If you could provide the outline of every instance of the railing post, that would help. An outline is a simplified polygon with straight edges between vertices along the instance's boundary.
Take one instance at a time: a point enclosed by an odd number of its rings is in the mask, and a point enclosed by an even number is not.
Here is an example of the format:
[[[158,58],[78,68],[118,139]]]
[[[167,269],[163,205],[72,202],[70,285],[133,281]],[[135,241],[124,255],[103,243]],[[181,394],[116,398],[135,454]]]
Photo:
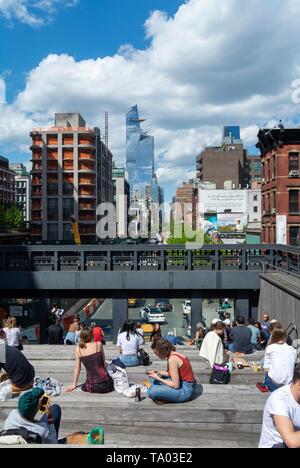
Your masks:
[[[241,270],[246,271],[247,269],[247,253],[246,249],[243,249],[241,254],[242,262],[241,266]]]
[[[138,271],[138,259],[139,261],[138,255],[139,253],[136,249],[134,252],[134,263],[133,267],[134,271]]]
[[[215,250],[214,259],[214,270],[216,271],[220,271],[221,267],[221,257],[220,253],[222,253],[218,250]]]
[[[54,271],[58,271],[58,252],[57,249],[54,253]],[[31,252],[30,255],[31,257]]]
[[[112,258],[111,251],[107,251],[107,269],[108,271],[112,271]]]
[[[80,253],[80,269],[81,271],[85,271],[85,253],[86,252],[82,251]]]
[[[192,266],[193,260],[193,252],[190,250],[188,250],[187,255],[188,255],[188,259],[187,264],[188,271],[192,271],[193,264]]]

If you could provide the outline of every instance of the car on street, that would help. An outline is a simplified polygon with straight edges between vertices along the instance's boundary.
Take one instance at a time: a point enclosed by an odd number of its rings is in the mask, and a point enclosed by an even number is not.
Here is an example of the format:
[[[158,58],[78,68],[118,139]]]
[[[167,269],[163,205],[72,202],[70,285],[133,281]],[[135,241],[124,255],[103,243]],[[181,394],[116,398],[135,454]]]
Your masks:
[[[170,302],[169,299],[156,299],[155,302],[155,306],[159,308],[162,312],[172,312],[173,310],[173,306]]]
[[[183,315],[186,317],[190,317],[191,315],[191,300],[187,300],[182,303]]]
[[[148,323],[165,323],[166,321],[165,315],[164,315],[158,307],[153,307],[149,306],[141,309],[141,318],[147,322]]]

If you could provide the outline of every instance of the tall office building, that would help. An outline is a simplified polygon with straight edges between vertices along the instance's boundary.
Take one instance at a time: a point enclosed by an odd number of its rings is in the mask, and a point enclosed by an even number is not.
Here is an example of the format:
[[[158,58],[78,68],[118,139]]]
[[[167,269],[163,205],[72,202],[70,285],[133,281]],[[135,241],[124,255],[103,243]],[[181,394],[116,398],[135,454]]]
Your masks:
[[[128,212],[130,204],[130,188],[128,175],[127,171],[123,168],[118,168],[114,167],[112,176],[113,178],[113,188],[114,194],[113,201],[116,209],[117,225],[117,238],[128,238],[128,229],[129,217]]]
[[[31,176],[28,172],[25,166],[21,163],[11,163],[9,166],[11,170],[15,173],[15,203],[22,208],[23,215],[25,223],[30,221],[31,209],[30,189],[31,187]]]
[[[226,144],[242,144],[242,142],[240,132],[240,127],[238,126],[224,126],[223,131],[223,143]]]
[[[263,213],[262,224],[262,242],[267,243],[272,243],[287,244],[296,246],[300,246],[300,128],[286,129],[282,128],[260,130],[258,137],[259,141],[257,145],[261,152],[262,174],[262,209]]]
[[[139,117],[138,106],[133,106],[127,114],[126,119],[126,163],[131,189],[131,196],[136,199],[145,196],[145,187],[151,185],[152,178],[154,174],[154,137],[145,132],[141,128],[141,123],[145,121]]]
[[[39,129],[31,131],[32,143],[32,186],[31,199],[32,203],[31,232],[33,240],[40,241],[72,241],[73,237],[69,218],[73,215],[77,221],[82,243],[96,242],[97,205],[106,202],[112,203],[113,199],[112,170],[112,154],[101,140],[100,130],[96,128],[88,128],[85,121],[79,113],[72,114],[55,114],[55,127],[47,129]]]
[[[13,171],[9,167],[9,162],[7,158],[0,156],[0,205],[5,206],[5,207],[13,204],[15,200],[15,175]]]

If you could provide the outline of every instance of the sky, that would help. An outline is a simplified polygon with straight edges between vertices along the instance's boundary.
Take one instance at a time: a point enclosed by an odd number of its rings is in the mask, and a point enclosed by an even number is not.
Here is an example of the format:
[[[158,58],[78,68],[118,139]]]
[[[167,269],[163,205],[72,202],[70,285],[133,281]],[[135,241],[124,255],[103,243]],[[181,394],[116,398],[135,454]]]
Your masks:
[[[108,110],[110,117],[110,147],[118,164],[125,165],[125,114],[131,106],[138,104],[141,116],[148,120],[143,124],[144,129],[155,136],[156,172],[169,200],[174,195],[177,186],[195,175],[195,158],[206,145],[216,145],[220,143],[223,125],[241,125],[244,142],[251,151],[255,144],[259,127],[275,126],[281,118],[286,126],[299,125],[300,105],[300,70],[298,20],[300,13],[300,0],[244,0],[126,0],[5,0],[0,0],[0,153],[13,161],[29,162],[30,130],[35,127],[51,126],[55,112],[80,112],[91,126],[104,127],[104,112]]]

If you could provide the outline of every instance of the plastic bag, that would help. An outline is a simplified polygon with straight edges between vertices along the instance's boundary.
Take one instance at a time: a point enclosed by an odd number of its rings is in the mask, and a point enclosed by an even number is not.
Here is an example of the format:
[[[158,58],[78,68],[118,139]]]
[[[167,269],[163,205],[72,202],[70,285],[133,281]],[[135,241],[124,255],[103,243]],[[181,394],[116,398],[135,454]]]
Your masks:
[[[12,385],[10,381],[9,380],[0,384],[0,401],[7,401],[11,399],[12,399]]]
[[[112,365],[114,364],[110,364],[108,365],[107,366],[107,370],[114,382],[114,387],[115,391],[121,394],[127,389],[129,388],[129,381],[128,379],[127,372],[119,367]]]

